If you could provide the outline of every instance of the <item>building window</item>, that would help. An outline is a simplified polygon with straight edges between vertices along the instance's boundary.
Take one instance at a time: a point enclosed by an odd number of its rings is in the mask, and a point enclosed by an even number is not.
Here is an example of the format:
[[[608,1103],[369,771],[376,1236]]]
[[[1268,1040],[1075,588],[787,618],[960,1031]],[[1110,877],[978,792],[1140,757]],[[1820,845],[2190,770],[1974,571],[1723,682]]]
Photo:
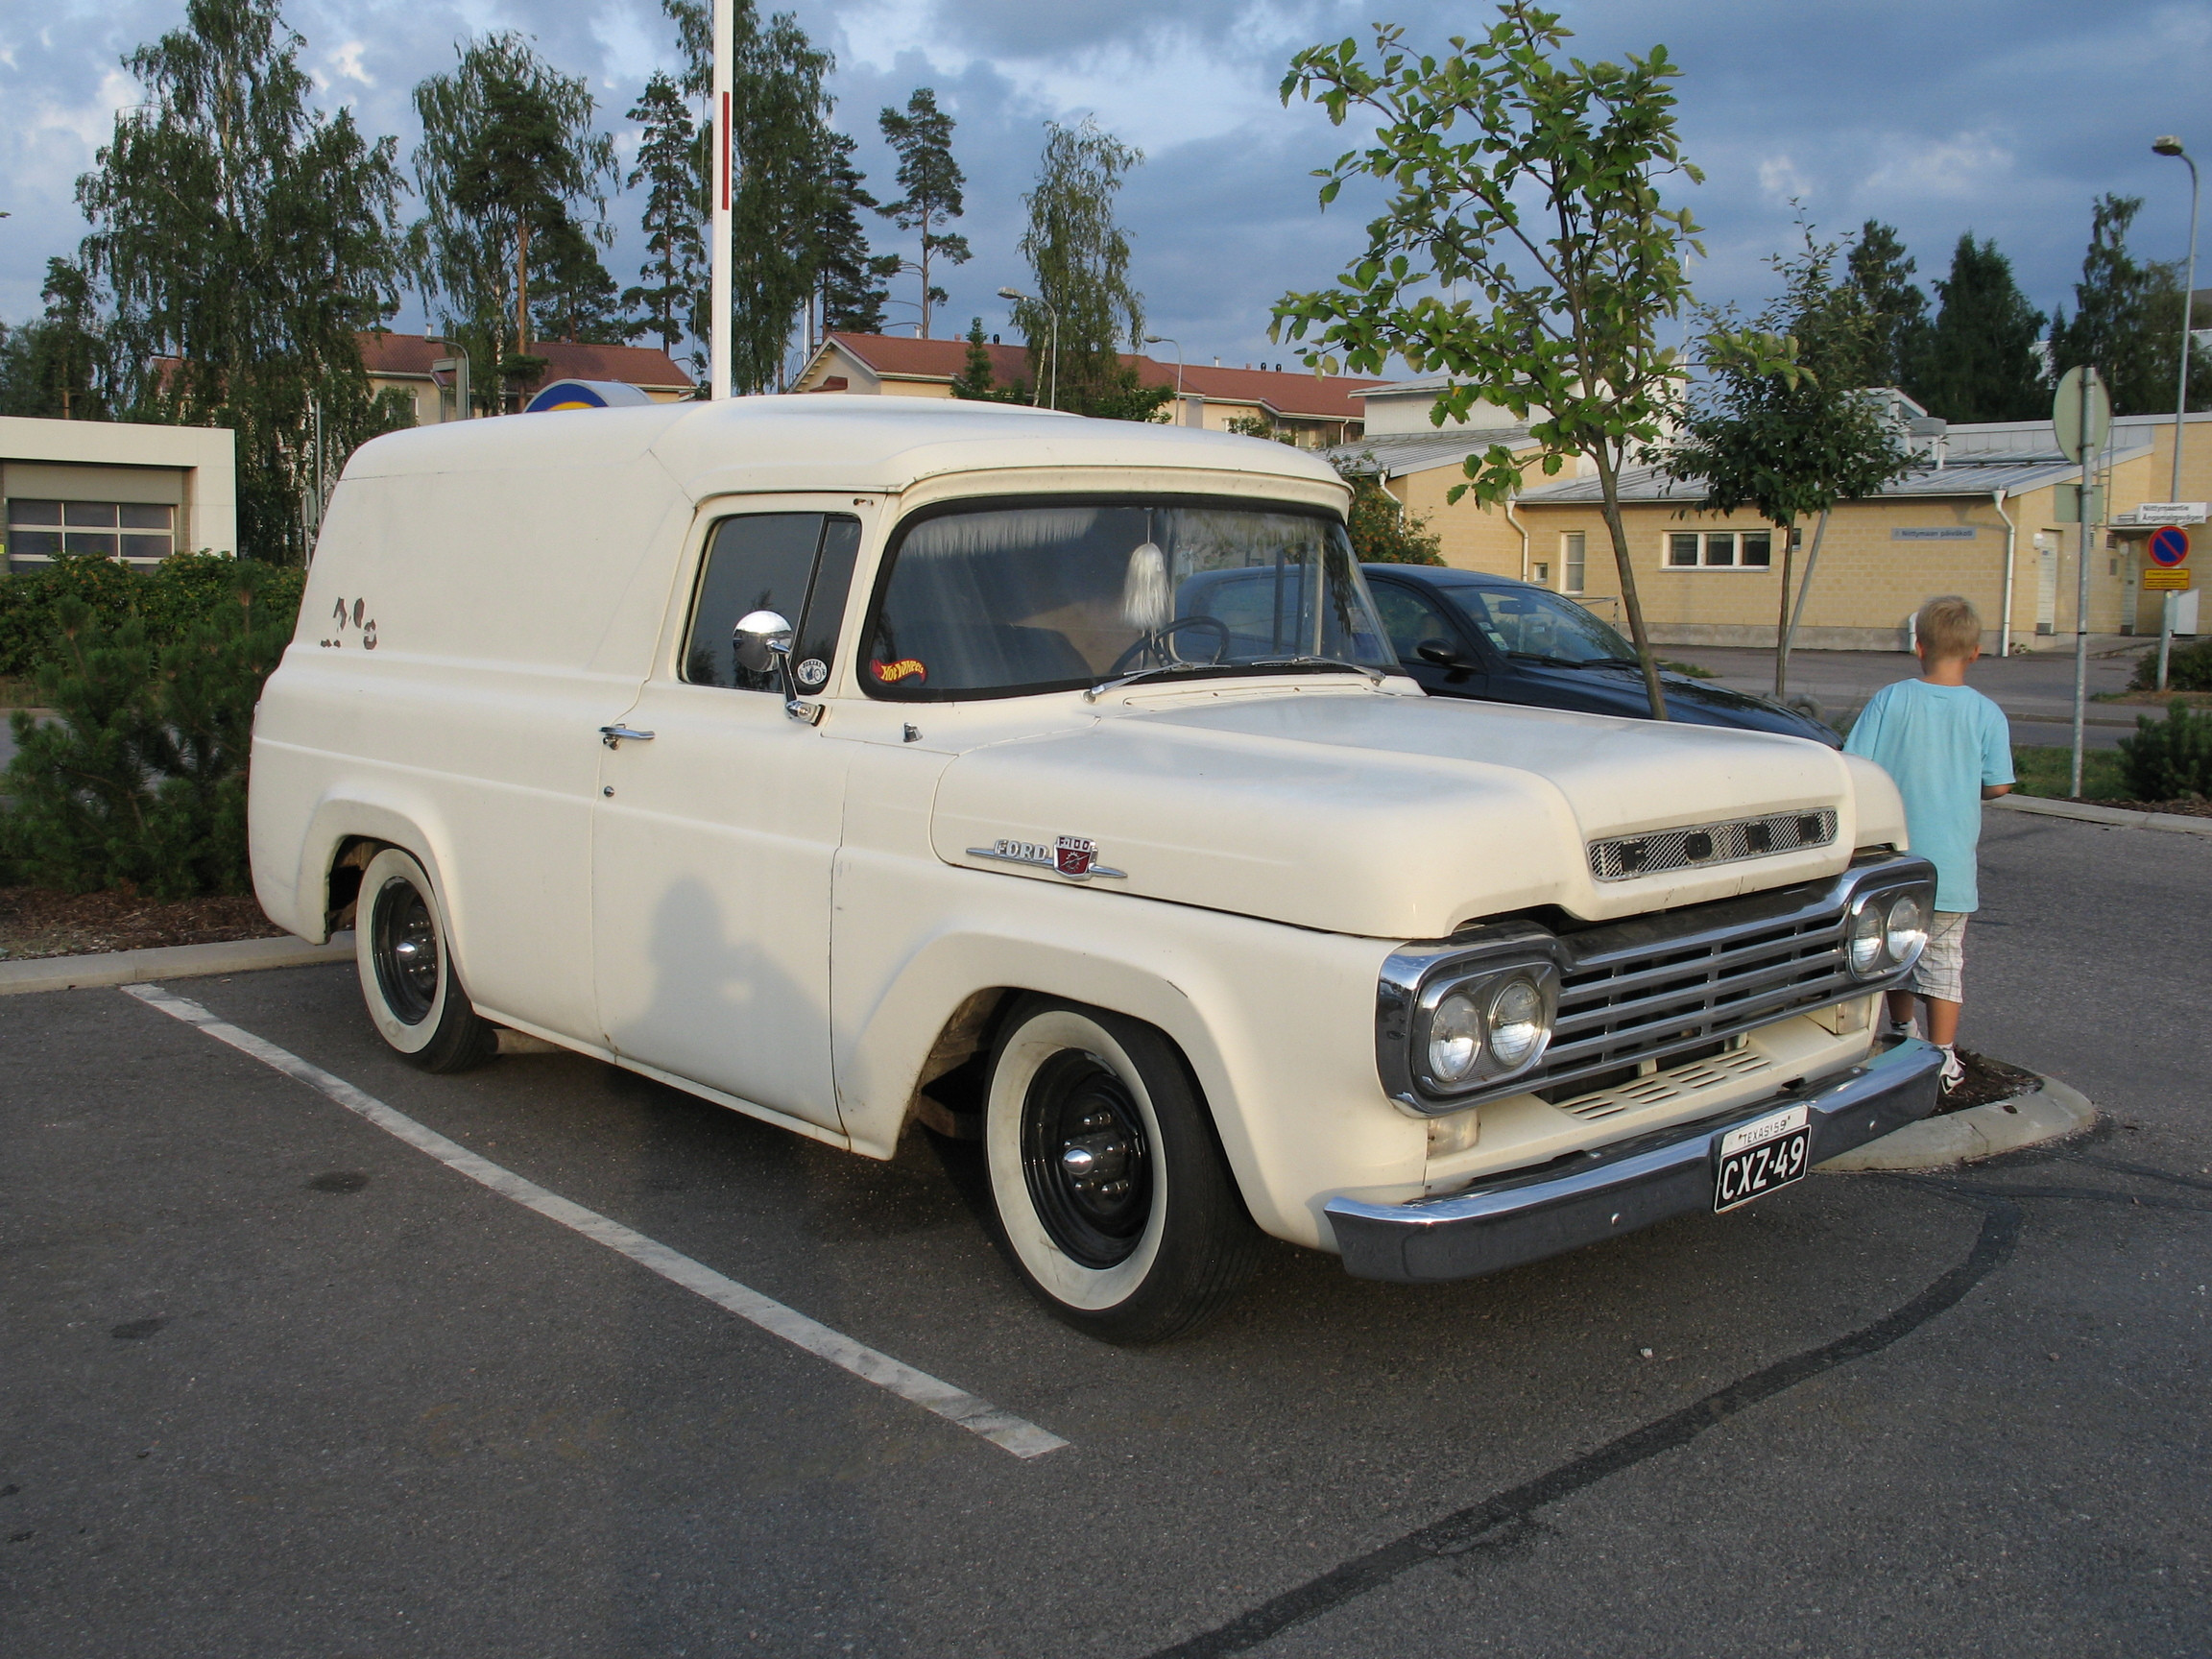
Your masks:
[[[1584,533],[1568,533],[1561,536],[1561,561],[1563,568],[1562,591],[1571,594],[1580,594],[1586,590],[1586,538]]]
[[[1551,565],[1547,562],[1537,561],[1532,564],[1530,580],[1537,586],[1549,587],[1551,582]]]
[[[14,560],[52,559],[64,553],[152,563],[167,558],[174,550],[174,507],[168,505],[12,499],[8,503],[8,551]]]
[[[1731,568],[1767,569],[1771,566],[1771,532],[1671,532],[1667,539],[1665,564],[1668,568]]]

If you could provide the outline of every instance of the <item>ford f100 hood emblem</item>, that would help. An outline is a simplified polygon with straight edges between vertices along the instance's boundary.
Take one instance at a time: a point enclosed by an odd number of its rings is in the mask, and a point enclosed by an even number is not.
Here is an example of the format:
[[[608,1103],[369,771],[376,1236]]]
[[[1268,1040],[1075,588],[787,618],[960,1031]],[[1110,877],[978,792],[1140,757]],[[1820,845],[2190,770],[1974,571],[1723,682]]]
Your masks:
[[[969,856],[1033,867],[1052,871],[1070,879],[1085,880],[1094,878],[1126,879],[1126,873],[1096,863],[1097,844],[1091,839],[1064,834],[1049,844],[999,837],[990,848],[974,847],[965,849]]]

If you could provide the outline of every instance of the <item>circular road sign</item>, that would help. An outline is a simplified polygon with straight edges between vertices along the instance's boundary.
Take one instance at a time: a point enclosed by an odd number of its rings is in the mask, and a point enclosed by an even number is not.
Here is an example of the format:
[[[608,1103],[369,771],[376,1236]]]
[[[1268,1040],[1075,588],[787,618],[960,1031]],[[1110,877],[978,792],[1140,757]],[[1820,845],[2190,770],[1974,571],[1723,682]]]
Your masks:
[[[2156,530],[2149,540],[2147,551],[2151,560],[2157,565],[2170,568],[2181,565],[2187,561],[2190,550],[2190,541],[2187,531],[2179,527],[2169,525]]]

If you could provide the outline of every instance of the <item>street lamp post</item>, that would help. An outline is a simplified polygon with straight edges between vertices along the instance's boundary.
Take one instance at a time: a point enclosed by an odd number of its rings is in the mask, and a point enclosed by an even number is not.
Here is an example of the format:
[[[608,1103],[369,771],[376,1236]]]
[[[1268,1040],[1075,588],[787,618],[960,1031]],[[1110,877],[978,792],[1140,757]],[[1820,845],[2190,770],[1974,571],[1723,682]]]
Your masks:
[[[429,344],[445,346],[452,356],[432,360],[432,373],[444,372],[451,373],[455,397],[457,420],[467,420],[472,417],[471,400],[470,357],[466,349],[458,340],[431,337]]]
[[[2199,175],[2193,158],[2187,155],[2178,136],[2165,135],[2153,140],[2153,154],[2181,158],[2189,168],[2192,184],[2190,227],[2177,379],[2176,430],[2174,436],[2169,500],[2180,499],[2182,452],[2192,344],[2191,329],[2199,201]],[[2169,661],[2176,609],[2176,594],[2170,589],[2163,596],[2156,685],[2160,691],[2167,689]]]
[[[1031,302],[1042,304],[1046,310],[1050,321],[1049,343],[1049,363],[1050,390],[1046,406],[1056,409],[1057,382],[1057,311],[1049,302],[1009,287],[1001,287],[998,292],[998,297],[1018,302]],[[1038,399],[1033,390],[1032,401],[1033,407]]]
[[[1176,424],[1184,424],[1184,411],[1182,406],[1183,389],[1183,349],[1179,341],[1171,337],[1145,336],[1144,344],[1169,344],[1175,347],[1177,354],[1175,392],[1177,402]]]

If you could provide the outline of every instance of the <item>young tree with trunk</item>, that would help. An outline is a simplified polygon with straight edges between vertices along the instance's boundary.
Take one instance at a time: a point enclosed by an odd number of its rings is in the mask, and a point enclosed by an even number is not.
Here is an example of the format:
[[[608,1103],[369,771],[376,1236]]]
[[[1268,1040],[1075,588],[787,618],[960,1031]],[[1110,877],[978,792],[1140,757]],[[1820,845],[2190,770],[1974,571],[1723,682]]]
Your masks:
[[[612,138],[592,126],[596,105],[582,78],[565,76],[541,60],[523,35],[509,31],[458,44],[455,70],[424,79],[413,92],[424,133],[413,160],[426,213],[414,231],[420,253],[418,278],[426,296],[447,298],[445,327],[489,341],[489,360],[510,374],[528,354],[531,333],[530,284],[533,241],[543,237],[558,246],[570,234],[608,243],[607,196],[618,178]]]
[[[1659,337],[1691,298],[1685,258],[1700,249],[1689,211],[1663,205],[1662,183],[1702,177],[1683,156],[1673,113],[1676,68],[1662,45],[1620,62],[1567,59],[1559,17],[1520,0],[1506,0],[1487,34],[1453,37],[1442,57],[1411,51],[1400,27],[1376,25],[1372,62],[1353,38],[1307,49],[1294,58],[1281,93],[1319,102],[1334,123],[1374,123],[1371,139],[1320,171],[1324,205],[1356,179],[1377,179],[1391,191],[1362,255],[1329,290],[1286,295],[1274,308],[1276,335],[1313,342],[1299,354],[1315,367],[1381,374],[1394,354],[1418,373],[1452,376],[1431,416],[1439,425],[1488,400],[1526,422],[1551,474],[1574,454],[1593,464],[1652,717],[1668,717],[1620,509],[1620,476],[1628,458],[1657,442],[1684,369],[1679,351]],[[1467,459],[1465,492],[1490,502],[1508,500],[1522,486],[1521,463],[1502,444]],[[1738,335],[1708,342],[1714,354],[1786,369],[1787,343]]]
[[[105,332],[117,380],[112,404],[139,419],[232,427],[237,433],[240,549],[263,560],[297,561],[303,549],[301,493],[310,473],[318,410],[327,447],[342,454],[391,419],[370,393],[355,336],[397,310],[403,267],[397,212],[402,188],[392,138],[365,139],[345,108],[327,115],[310,108],[311,79],[297,61],[304,42],[283,23],[276,0],[187,0],[182,26],[123,60],[147,97],[117,115],[112,136],[76,190],[92,228],[81,263],[113,309]]]
[[[932,283],[930,274],[933,260],[958,266],[972,257],[966,236],[941,228],[963,214],[964,175],[951,155],[950,140],[956,123],[939,108],[933,88],[920,87],[911,94],[905,112],[883,107],[878,119],[884,138],[900,158],[896,178],[904,195],[878,209],[903,231],[920,232],[919,257],[894,267],[919,276],[921,282],[921,335],[928,339],[931,308],[947,301],[947,292]]]
[[[1686,399],[1675,439],[1658,447],[1654,456],[1675,477],[1703,481],[1702,511],[1725,515],[1749,506],[1775,526],[1782,552],[1773,694],[1785,697],[1791,632],[1794,530],[1806,517],[1820,517],[1804,580],[1809,584],[1829,513],[1839,502],[1869,497],[1917,464],[1887,399],[1868,390],[1869,366],[1878,362],[1884,323],[1856,280],[1836,280],[1837,243],[1817,243],[1807,226],[1799,252],[1770,261],[1783,279],[1783,294],[1755,320],[1756,331],[1794,342],[1793,366],[1788,373],[1725,355]],[[1736,332],[1734,316],[1720,313],[1710,318],[1715,333]]]
[[[663,72],[656,70],[628,117],[642,128],[637,163],[625,180],[629,189],[646,188],[641,219],[648,256],[639,271],[639,284],[623,292],[621,305],[638,315],[631,337],[654,337],[672,357],[689,330],[699,293],[707,279],[705,204],[698,185],[698,132],[678,84]],[[693,375],[703,377],[706,365],[693,353]]]
[[[1015,302],[1013,320],[1028,341],[1032,377],[1053,406],[1104,418],[1150,421],[1173,396],[1172,386],[1144,387],[1134,370],[1118,361],[1123,342],[1134,351],[1144,335],[1142,298],[1129,282],[1129,239],[1116,218],[1115,201],[1127,175],[1144,159],[1142,152],[1119,141],[1088,119],[1072,129],[1050,121],[1035,188],[1024,196],[1030,222],[1019,247],[1033,272],[1036,297]]]

